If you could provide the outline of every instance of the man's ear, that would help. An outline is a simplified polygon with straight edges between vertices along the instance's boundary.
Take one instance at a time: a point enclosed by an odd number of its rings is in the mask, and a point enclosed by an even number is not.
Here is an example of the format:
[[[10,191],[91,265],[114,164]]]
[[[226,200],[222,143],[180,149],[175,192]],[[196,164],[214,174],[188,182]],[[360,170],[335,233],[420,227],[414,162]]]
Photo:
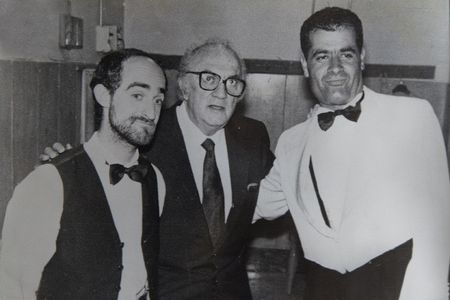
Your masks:
[[[111,101],[111,96],[108,89],[102,84],[97,84],[94,88],[93,92],[95,96],[96,101],[103,107],[106,108],[110,107]]]
[[[300,60],[301,64],[304,74],[304,76],[308,78],[309,77],[309,73],[306,59],[303,54],[302,52],[300,55]]]
[[[363,47],[361,50],[360,56],[361,66],[361,70],[364,70],[365,67],[364,63],[365,55],[365,50]]]
[[[180,95],[183,101],[185,101],[189,99],[188,87],[188,83],[186,79],[187,78],[181,77],[177,79],[178,86]]]

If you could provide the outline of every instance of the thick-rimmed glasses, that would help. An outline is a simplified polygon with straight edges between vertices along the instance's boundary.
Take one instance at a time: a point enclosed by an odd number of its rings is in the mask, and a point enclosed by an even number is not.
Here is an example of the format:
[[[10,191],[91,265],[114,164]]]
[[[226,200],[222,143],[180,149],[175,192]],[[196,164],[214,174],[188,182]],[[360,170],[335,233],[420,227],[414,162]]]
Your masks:
[[[199,76],[199,85],[203,90],[210,91],[216,90],[220,83],[224,83],[226,93],[234,97],[240,97],[244,92],[246,85],[245,81],[234,76],[228,78],[224,80],[222,80],[221,76],[215,73],[208,71],[197,72],[191,71],[187,71],[184,73],[194,74]]]

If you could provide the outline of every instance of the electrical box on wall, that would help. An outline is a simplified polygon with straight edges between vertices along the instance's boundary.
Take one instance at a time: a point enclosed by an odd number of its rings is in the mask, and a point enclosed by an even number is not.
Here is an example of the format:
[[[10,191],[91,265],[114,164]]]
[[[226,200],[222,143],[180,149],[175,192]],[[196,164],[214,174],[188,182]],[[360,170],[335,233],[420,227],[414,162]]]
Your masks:
[[[96,29],[96,51],[101,52],[106,52],[113,51],[118,49],[118,27],[115,25],[112,25],[108,26],[97,26]]]
[[[59,47],[63,49],[79,49],[83,47],[83,20],[80,18],[74,17],[68,14],[63,14],[65,15],[60,15],[59,22]]]

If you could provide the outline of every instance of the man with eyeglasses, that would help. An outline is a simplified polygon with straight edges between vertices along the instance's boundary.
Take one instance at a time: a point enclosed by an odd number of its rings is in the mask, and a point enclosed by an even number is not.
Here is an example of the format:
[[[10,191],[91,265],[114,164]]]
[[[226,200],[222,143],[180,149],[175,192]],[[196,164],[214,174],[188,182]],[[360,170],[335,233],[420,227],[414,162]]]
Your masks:
[[[233,115],[237,104],[243,98],[245,91],[245,64],[227,41],[209,40],[201,45],[187,51],[181,59],[177,81],[180,104],[162,112],[154,138],[145,156],[162,172],[166,187],[166,195],[160,220],[160,245],[157,294],[159,300],[171,299],[184,300],[190,299],[249,300],[251,296],[245,265],[245,254],[260,181],[270,169],[274,158],[270,148],[268,133],[263,123],[249,118]],[[65,150],[61,144],[56,144],[55,150],[47,147],[43,157],[54,157]]]
[[[170,108],[162,114],[155,137],[148,153],[149,160],[160,169],[164,177],[167,191],[160,222],[160,249],[158,299],[252,299],[245,266],[245,252],[254,211],[259,183],[271,167],[273,159],[268,134],[262,122],[243,117],[233,116],[237,104],[243,97],[245,90],[245,65],[227,42],[210,40],[186,52],[180,63],[178,78],[178,96],[182,101],[181,105]]]

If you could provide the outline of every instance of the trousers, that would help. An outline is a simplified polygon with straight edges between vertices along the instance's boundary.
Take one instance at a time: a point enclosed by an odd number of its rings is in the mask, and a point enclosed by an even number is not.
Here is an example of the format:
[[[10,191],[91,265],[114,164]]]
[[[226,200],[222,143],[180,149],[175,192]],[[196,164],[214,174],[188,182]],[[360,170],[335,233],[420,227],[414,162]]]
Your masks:
[[[324,267],[314,262],[310,261],[306,261],[306,285],[304,299],[309,300],[397,300],[399,297],[407,265],[411,259],[413,242],[411,239],[406,242],[378,256],[362,266],[352,271],[343,274],[333,270]]]

